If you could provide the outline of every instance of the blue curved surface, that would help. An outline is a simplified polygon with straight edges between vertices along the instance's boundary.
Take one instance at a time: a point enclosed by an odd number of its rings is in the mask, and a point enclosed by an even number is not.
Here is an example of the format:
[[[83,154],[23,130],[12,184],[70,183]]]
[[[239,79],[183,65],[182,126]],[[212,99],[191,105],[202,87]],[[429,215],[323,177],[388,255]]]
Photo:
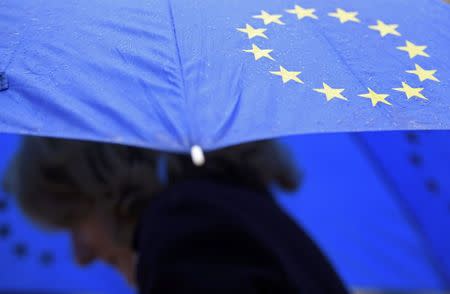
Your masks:
[[[304,188],[293,196],[281,194],[280,203],[293,217],[307,228],[328,255],[348,285],[360,288],[412,291],[450,290],[449,254],[450,239],[446,231],[450,220],[448,180],[450,176],[449,154],[450,140],[448,132],[421,132],[417,133],[385,132],[353,135],[300,136],[283,139],[292,149],[299,164],[306,172]],[[439,186],[437,195],[427,190],[427,184],[431,177]],[[411,155],[420,156],[421,162],[419,166],[411,162]]]
[[[308,17],[300,20],[287,11],[297,3],[290,0],[193,0],[189,1],[151,0],[110,1],[106,0],[2,0],[0,12],[0,70],[8,80],[9,88],[0,92],[0,131],[4,132],[97,140],[143,146],[164,150],[187,151],[195,144],[207,150],[251,140],[296,134],[378,130],[424,129],[449,129],[450,53],[449,47],[450,7],[437,0],[374,0],[370,1],[304,0],[301,5],[315,10],[316,19]],[[323,87],[323,83],[346,90],[342,93],[349,100],[335,99],[327,102],[324,95],[313,90]],[[338,8],[358,12],[359,23],[349,22],[341,24],[338,19],[328,16]],[[378,20],[398,26],[398,35],[389,34],[384,37],[370,28]],[[397,50],[407,41],[427,47],[423,56],[409,57],[407,52]],[[255,17],[261,10],[280,15],[283,25],[272,23],[267,24]],[[368,92],[368,87],[380,94],[390,95],[385,100],[373,107],[369,99],[359,97]],[[422,96],[409,97],[393,89],[402,87],[402,81],[414,88],[423,88]],[[247,25],[266,30],[265,37],[250,38],[238,29]],[[415,64],[432,71],[435,78],[425,79],[407,72],[415,69]],[[280,70],[280,65],[298,75],[299,80],[284,80],[272,73]],[[261,58],[243,50],[252,49],[253,45],[271,52],[271,58]]]

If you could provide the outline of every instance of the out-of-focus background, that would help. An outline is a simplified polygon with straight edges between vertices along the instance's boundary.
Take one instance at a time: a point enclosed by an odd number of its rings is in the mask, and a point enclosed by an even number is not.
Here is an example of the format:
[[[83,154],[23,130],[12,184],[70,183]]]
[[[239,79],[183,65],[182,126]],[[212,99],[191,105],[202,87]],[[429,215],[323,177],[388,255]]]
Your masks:
[[[292,150],[294,157],[305,173],[304,185],[300,191],[291,195],[284,195],[278,191],[279,202],[292,217],[306,228],[329,257],[347,284],[354,289],[414,291],[425,293],[441,293],[450,288],[449,254],[450,233],[450,132],[384,132],[382,133],[297,136],[280,140]],[[83,269],[73,264],[69,242],[67,234],[51,234],[39,231],[23,217],[12,199],[2,192],[0,200],[0,292],[5,291],[44,291],[70,293],[101,293],[118,294],[133,293],[119,275],[105,265],[99,264]],[[0,135],[0,173],[4,170],[7,161],[16,148],[19,136]]]

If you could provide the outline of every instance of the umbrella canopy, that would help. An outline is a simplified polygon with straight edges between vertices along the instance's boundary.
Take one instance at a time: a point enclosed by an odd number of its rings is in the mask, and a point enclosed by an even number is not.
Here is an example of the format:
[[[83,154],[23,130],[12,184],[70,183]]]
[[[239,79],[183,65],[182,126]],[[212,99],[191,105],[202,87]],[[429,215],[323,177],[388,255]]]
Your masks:
[[[186,1],[152,0],[109,1],[105,0],[1,0],[0,8],[0,132],[104,141],[176,151],[187,151],[196,145],[208,150],[241,142],[293,134],[404,129],[450,129],[450,50],[450,8],[440,1],[414,0],[377,0],[369,1],[305,0],[300,4],[286,0],[198,0]],[[307,226],[331,258],[348,284],[372,288],[429,289],[448,290],[450,269],[448,256],[449,240],[443,232],[449,222],[447,209],[449,191],[445,183],[449,176],[447,148],[425,158],[414,156],[414,152],[435,150],[436,146],[446,146],[442,137],[429,145],[409,145],[403,149],[400,139],[383,135],[373,137],[357,136],[357,144],[331,137],[330,141],[320,139],[307,150],[312,172],[322,162],[321,177],[324,170],[331,172],[328,179],[317,177],[309,205],[286,205],[288,210],[298,208],[295,217]],[[322,199],[335,194],[350,197],[327,207],[326,215],[343,215],[348,217],[327,227],[322,208],[336,198]],[[22,286],[32,285],[12,278],[24,272],[22,266],[1,274],[2,282]],[[351,169],[349,150],[353,150],[360,163],[370,163],[370,169]],[[421,169],[401,168],[403,155],[410,152],[415,167],[425,162]],[[66,279],[46,283],[58,291],[74,277],[68,272]],[[344,246],[336,240],[344,236],[357,238]],[[12,243],[1,243],[7,249],[0,252],[11,252]],[[363,150],[368,157],[358,157],[356,150]],[[20,254],[27,247],[14,245]],[[381,232],[361,240],[370,232]],[[331,169],[334,156],[340,158]],[[76,282],[70,290],[80,290]],[[326,185],[332,178],[336,186]],[[362,197],[355,201],[354,192]],[[317,150],[324,150],[316,159]]]
[[[416,0],[332,1],[305,0],[299,5],[290,0],[277,1],[203,0],[186,1],[152,0],[111,1],[103,0],[2,0],[0,12],[0,60],[1,82],[0,103],[0,131],[5,132],[118,142],[167,150],[187,151],[194,145],[212,149],[240,142],[291,134],[325,132],[406,129],[450,129],[450,97],[450,56],[449,45],[450,7],[439,1]]]
[[[295,157],[305,170],[305,185],[296,197],[281,197],[280,201],[287,211],[308,229],[332,260],[338,271],[348,284],[358,288],[406,291],[424,291],[428,293],[440,290],[446,293],[450,290],[450,274],[449,259],[450,237],[448,230],[450,223],[450,136],[449,132],[420,132],[414,133],[384,132],[354,135],[300,136],[283,140],[294,150]]]

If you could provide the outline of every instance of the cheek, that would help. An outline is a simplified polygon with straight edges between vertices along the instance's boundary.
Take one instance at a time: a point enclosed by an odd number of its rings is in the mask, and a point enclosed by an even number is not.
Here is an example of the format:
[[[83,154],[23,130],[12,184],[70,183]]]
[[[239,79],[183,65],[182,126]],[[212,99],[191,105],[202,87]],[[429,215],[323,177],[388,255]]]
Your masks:
[[[83,235],[79,230],[75,230],[71,232],[72,246],[73,254],[76,261],[79,265],[87,265],[94,261],[97,257],[95,248],[90,243],[85,240],[86,239]]]
[[[95,251],[96,255],[101,255],[103,251],[108,251],[108,248],[112,245],[106,229],[100,222],[94,220],[90,220],[82,223],[74,230],[72,234],[78,244],[85,247],[89,247],[90,249]]]

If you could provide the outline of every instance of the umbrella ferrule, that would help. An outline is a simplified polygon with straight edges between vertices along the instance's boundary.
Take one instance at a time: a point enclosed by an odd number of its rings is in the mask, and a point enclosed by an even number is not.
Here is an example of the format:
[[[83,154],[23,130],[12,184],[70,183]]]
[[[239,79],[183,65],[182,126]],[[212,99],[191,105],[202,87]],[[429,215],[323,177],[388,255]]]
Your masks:
[[[196,145],[193,145],[191,149],[191,156],[193,163],[197,166],[201,166],[205,164],[205,156],[203,150],[200,146]]]

